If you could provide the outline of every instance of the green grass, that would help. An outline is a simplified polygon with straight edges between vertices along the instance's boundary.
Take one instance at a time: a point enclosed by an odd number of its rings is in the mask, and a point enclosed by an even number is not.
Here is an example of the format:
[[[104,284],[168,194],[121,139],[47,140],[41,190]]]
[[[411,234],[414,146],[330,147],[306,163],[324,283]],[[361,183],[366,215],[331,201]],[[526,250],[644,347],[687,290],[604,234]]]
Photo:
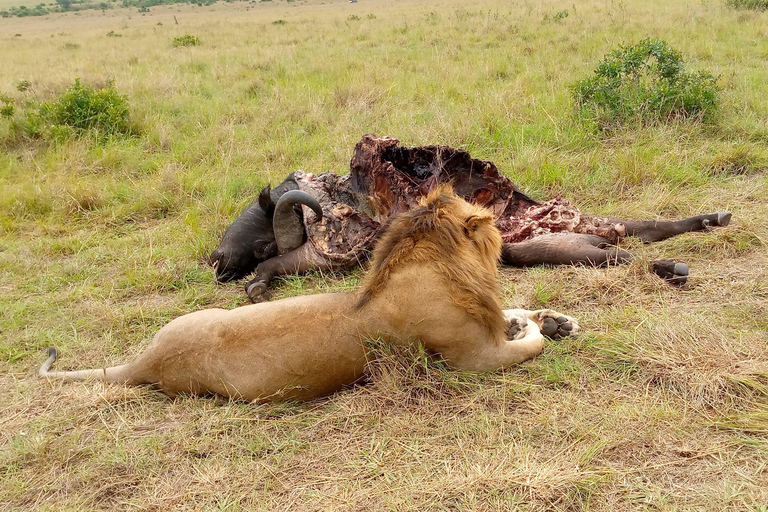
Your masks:
[[[765,12],[729,10],[722,2],[532,2],[381,1],[377,2],[220,2],[212,6],[153,7],[145,16],[132,9],[0,21],[0,92],[23,101],[52,102],[78,79],[97,88],[110,83],[128,100],[137,136],[103,141],[94,136],[51,141],[21,137],[0,119],[0,508],[11,510],[187,509],[192,510],[759,510],[768,502],[765,434],[768,405],[768,278],[768,152]],[[708,233],[688,234],[651,246],[628,240],[634,263],[607,269],[570,268],[502,269],[505,307],[550,307],[577,317],[586,330],[581,338],[548,345],[541,357],[503,372],[479,376],[452,371],[418,353],[384,354],[367,385],[309,404],[253,405],[208,398],[167,399],[151,391],[96,384],[48,384],[35,378],[48,344],[62,349],[61,369],[119,363],[141,351],[156,330],[177,315],[208,307],[236,307],[247,302],[240,282],[217,286],[204,260],[227,226],[267,182],[275,184],[293,170],[346,172],[354,145],[366,131],[393,136],[408,145],[445,144],[467,148],[474,157],[491,160],[522,189],[542,201],[561,194],[586,211],[622,217],[668,219],[715,211],[733,211],[733,225]],[[607,137],[576,121],[569,86],[590,74],[608,51],[650,37],[659,37],[681,52],[687,66],[721,76],[719,118],[710,126],[687,122],[623,127]],[[283,278],[273,298],[354,288],[362,275],[357,272]],[[690,285],[673,289],[647,272],[651,259],[676,256],[691,265]],[[203,46],[173,48],[173,39],[188,33],[200,37]],[[22,79],[32,84],[25,93],[16,89]]]

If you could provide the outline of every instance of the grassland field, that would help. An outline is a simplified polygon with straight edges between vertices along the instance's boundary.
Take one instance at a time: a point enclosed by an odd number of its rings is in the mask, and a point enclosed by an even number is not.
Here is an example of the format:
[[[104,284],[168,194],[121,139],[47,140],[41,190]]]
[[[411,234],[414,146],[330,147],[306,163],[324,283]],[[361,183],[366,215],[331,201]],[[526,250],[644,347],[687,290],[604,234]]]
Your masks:
[[[283,2],[158,6],[143,14],[127,8],[0,20],[0,91],[22,104],[53,100],[78,79],[97,87],[111,82],[128,100],[137,135],[102,142],[91,136],[53,141],[20,137],[5,118],[0,123],[0,510],[279,510],[768,511],[768,94],[768,12],[733,10],[720,1],[607,0],[561,1],[376,0]],[[585,332],[578,338],[548,343],[542,355],[513,369],[482,375],[453,371],[415,351],[383,356],[371,369],[370,383],[312,403],[255,405],[210,398],[169,399],[149,389],[40,381],[35,375],[49,345],[60,347],[59,369],[112,365],[139,354],[159,327],[180,314],[208,307],[234,308],[247,302],[240,282],[216,285],[206,259],[226,227],[264,186],[295,170],[347,172],[354,144],[367,132],[396,137],[405,145],[449,144],[493,162],[522,189],[541,201],[561,194],[585,211],[634,218],[669,219],[716,211],[733,211],[731,226],[646,246],[629,238],[625,244],[637,258],[629,265],[604,268],[500,268],[505,307],[551,307],[579,318]],[[648,37],[659,37],[681,51],[688,68],[719,75],[720,107],[715,123],[676,121],[599,133],[576,117],[570,85],[591,74],[606,52]],[[355,288],[363,273],[356,271],[285,278],[277,283],[274,298]],[[678,290],[648,272],[650,260],[676,257],[691,265],[690,283]],[[173,48],[172,39],[187,33],[201,38],[201,46]]]

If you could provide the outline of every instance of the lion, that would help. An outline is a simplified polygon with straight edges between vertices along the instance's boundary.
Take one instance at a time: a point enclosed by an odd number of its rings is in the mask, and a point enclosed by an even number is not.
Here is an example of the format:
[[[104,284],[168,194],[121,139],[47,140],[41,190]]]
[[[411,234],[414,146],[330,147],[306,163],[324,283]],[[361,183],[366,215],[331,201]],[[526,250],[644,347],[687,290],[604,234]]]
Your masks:
[[[418,207],[393,218],[373,251],[372,262],[359,291],[302,296],[240,307],[232,310],[209,309],[191,313],[171,321],[157,332],[149,346],[131,362],[110,368],[73,371],[49,371],[58,354],[53,346],[38,373],[42,378],[72,380],[97,379],[112,383],[153,386],[169,396],[215,394],[248,401],[307,400],[338,391],[362,378],[369,355],[364,341],[376,338],[395,344],[420,343],[459,370],[491,371],[517,364],[541,353],[545,334],[555,338],[576,334],[580,327],[574,318],[549,310],[502,310],[496,265],[501,251],[501,238],[491,211],[470,203],[455,195],[449,186],[441,186],[421,200]]]

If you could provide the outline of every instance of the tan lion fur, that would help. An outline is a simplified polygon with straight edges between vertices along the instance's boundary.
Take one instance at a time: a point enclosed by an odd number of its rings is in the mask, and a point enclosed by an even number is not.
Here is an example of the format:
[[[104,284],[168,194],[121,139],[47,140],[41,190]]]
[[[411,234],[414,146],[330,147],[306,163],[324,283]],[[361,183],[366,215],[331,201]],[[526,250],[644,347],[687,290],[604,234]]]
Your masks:
[[[442,185],[417,208],[396,217],[379,240],[373,252],[371,265],[360,292],[359,308],[367,304],[378,291],[388,284],[391,272],[406,265],[427,265],[437,269],[449,291],[455,305],[464,310],[488,328],[490,338],[503,335],[507,323],[501,311],[500,292],[496,271],[502,243],[500,235],[494,224],[495,219],[491,211],[476,205],[467,203],[452,193],[449,185]]]
[[[418,208],[394,218],[374,251],[373,262],[361,289],[357,292],[311,295],[241,307],[233,310],[209,309],[179,317],[160,329],[149,346],[130,363],[105,369],[53,372],[49,369],[57,357],[54,349],[40,369],[40,377],[70,380],[98,379],[135,385],[150,384],[169,395],[214,393],[244,400],[309,399],[338,390],[362,377],[368,355],[363,341],[377,337],[396,343],[420,343],[455,366],[466,370],[492,370],[520,362],[538,354],[544,346],[540,328],[545,320],[568,319],[577,331],[576,321],[550,311],[501,310],[496,267],[502,243],[490,212],[456,197],[448,187],[441,187],[423,199]],[[505,333],[512,323],[516,334],[509,341]]]

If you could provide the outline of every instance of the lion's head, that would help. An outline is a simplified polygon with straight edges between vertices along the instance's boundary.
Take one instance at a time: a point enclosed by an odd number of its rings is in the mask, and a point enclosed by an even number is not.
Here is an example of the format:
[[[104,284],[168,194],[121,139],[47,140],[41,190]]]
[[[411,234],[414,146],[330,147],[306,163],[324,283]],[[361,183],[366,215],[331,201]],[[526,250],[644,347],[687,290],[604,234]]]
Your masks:
[[[502,241],[491,211],[466,201],[454,194],[450,185],[441,185],[420,201],[419,207],[394,217],[374,249],[369,271],[361,289],[358,306],[362,307],[369,301],[387,284],[390,274],[398,268],[408,264],[432,264],[444,278],[455,303],[486,326],[492,333],[503,332],[506,327],[506,322],[501,314],[500,289],[497,279],[497,263],[500,257]]]

